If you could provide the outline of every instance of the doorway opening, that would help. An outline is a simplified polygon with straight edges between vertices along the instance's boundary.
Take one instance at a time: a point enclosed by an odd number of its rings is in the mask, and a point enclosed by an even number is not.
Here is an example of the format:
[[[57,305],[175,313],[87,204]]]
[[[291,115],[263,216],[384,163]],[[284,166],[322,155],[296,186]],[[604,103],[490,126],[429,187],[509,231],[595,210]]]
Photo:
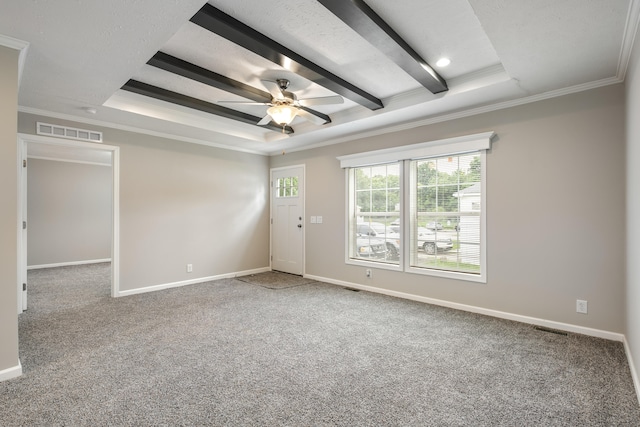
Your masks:
[[[19,176],[19,216],[21,223],[18,241],[19,250],[18,295],[18,313],[22,313],[27,307],[28,284],[27,275],[30,254],[33,262],[40,268],[48,268],[73,265],[107,263],[110,276],[110,294],[113,298],[118,295],[119,284],[119,147],[36,135],[18,134],[18,150],[22,167]],[[110,198],[104,206],[98,208],[109,212],[99,212],[104,221],[109,221],[110,230],[100,238],[104,239],[102,251],[92,252],[88,248],[84,253],[84,259],[75,260],[64,260],[71,262],[51,263],[46,262],[47,257],[41,253],[29,253],[28,234],[30,229],[28,220],[29,204],[29,187],[28,176],[29,165],[37,162],[59,172],[67,169],[59,169],[62,163],[74,166],[69,173],[80,171],[99,171],[105,185],[109,185],[106,196]],[[91,224],[83,224],[81,220],[75,220],[78,230],[67,228],[65,233],[71,236],[84,226],[87,231],[81,235],[87,235],[91,229]],[[68,210],[66,216],[64,212],[58,212],[58,219],[67,222],[66,227],[73,227],[74,220]],[[83,251],[86,247],[68,249],[72,252]],[[64,230],[48,230],[62,234],[63,240],[65,236]],[[98,237],[92,236],[87,238],[97,241]],[[91,194],[91,190],[84,189],[89,191],[84,195]],[[94,216],[99,211],[93,211]],[[73,241],[68,246],[73,247]],[[83,179],[79,174],[78,179]],[[34,247],[34,251],[39,249]]]

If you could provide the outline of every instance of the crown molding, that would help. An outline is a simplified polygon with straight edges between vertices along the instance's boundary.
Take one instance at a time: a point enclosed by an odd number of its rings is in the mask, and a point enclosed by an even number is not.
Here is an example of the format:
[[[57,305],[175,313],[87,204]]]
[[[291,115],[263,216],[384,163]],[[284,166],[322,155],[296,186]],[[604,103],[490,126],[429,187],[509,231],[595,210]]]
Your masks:
[[[0,45],[19,51],[18,68],[18,87],[20,87],[24,66],[26,59],[27,52],[29,47],[29,42],[23,41],[15,38],[0,34]]]
[[[635,42],[638,29],[640,22],[640,0],[631,0],[630,3],[622,41],[618,65],[617,76],[621,81],[625,80],[627,69],[629,64],[633,46]]]
[[[168,133],[155,131],[143,128],[133,126],[117,124],[110,122],[91,119],[87,119],[83,117],[37,109],[29,107],[19,106],[18,111],[23,113],[43,116],[53,118],[98,126],[125,131],[143,134],[151,136],[169,139],[202,145],[206,146],[251,154],[263,155],[268,155],[269,153],[261,151],[246,149],[239,147],[235,147],[228,145],[216,143],[205,140],[177,135]]]
[[[408,130],[420,127],[510,108],[549,99],[581,92],[623,82],[618,76],[569,87],[521,98],[500,102],[447,114],[443,114],[393,126],[327,139],[323,142],[295,147],[291,147],[286,150],[287,153],[298,152],[351,141],[358,139],[367,138]],[[282,150],[259,151],[240,148],[199,139],[186,137],[132,126],[115,124],[110,122],[88,119],[82,117],[26,107],[19,106],[17,111],[21,112],[89,124],[165,138],[223,149],[253,154],[272,156],[282,154]],[[638,4],[640,0],[633,1]]]
[[[314,144],[306,145],[297,149],[287,149],[288,153],[307,150],[352,141],[358,139],[369,138],[386,134],[408,130],[420,127],[477,115],[510,108],[585,91],[624,82],[619,77],[611,77],[605,79],[560,89],[530,96],[491,104],[479,107],[464,110],[449,114],[438,115],[402,124],[359,133],[355,133],[347,136],[335,138]],[[280,152],[269,152],[270,156],[278,155]]]

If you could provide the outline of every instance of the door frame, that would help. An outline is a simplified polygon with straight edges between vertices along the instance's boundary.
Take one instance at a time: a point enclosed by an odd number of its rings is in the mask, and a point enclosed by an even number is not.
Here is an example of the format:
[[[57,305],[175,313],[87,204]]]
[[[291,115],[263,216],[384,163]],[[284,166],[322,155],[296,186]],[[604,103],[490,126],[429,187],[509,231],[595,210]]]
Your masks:
[[[304,277],[306,273],[306,253],[305,249],[306,245],[306,218],[305,214],[306,210],[306,164],[299,164],[297,165],[285,166],[270,169],[270,188],[269,203],[270,209],[269,213],[270,217],[270,227],[269,266],[270,270],[273,270],[272,266],[273,252],[273,208],[274,186],[273,174],[277,171],[278,172],[293,169],[302,168],[303,185],[302,212],[301,216],[303,217],[302,224],[303,228],[302,239],[302,276]]]
[[[120,251],[119,232],[120,228],[119,189],[120,163],[119,153],[120,147],[108,145],[71,140],[60,138],[37,135],[19,133],[17,138],[19,162],[18,185],[18,271],[17,277],[18,281],[18,314],[24,312],[23,307],[26,303],[26,294],[23,299],[23,283],[26,283],[27,265],[27,251],[25,234],[23,232],[22,223],[27,220],[27,186],[25,169],[22,164],[27,157],[27,147],[29,142],[49,145],[53,147],[69,147],[79,149],[102,150],[111,152],[112,184],[112,216],[111,249],[111,296],[116,297],[119,293],[120,265]]]

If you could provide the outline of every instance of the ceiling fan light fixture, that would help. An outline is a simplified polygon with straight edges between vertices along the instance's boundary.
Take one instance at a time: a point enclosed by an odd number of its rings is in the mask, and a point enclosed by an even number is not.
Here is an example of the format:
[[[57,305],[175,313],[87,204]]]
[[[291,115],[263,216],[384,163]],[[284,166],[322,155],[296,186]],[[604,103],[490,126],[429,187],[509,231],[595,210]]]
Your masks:
[[[276,105],[271,107],[267,110],[267,114],[268,114],[272,117],[273,121],[283,126],[289,125],[295,117],[297,113],[297,108],[287,105]]]

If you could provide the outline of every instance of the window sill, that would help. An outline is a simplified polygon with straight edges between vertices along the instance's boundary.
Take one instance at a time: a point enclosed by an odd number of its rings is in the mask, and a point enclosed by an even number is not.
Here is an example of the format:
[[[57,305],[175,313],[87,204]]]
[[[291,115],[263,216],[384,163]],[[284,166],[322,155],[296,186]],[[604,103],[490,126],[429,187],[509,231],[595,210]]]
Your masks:
[[[439,277],[452,279],[486,284],[486,274],[475,274],[459,272],[441,270],[424,268],[414,267],[408,267],[406,270],[407,273],[417,274],[422,275]]]
[[[487,284],[486,274],[476,274],[441,270],[416,267],[408,267],[405,269],[402,268],[402,262],[398,265],[378,262],[374,261],[369,261],[365,259],[357,259],[347,258],[344,264],[392,271],[403,272],[420,275],[438,277],[471,282]]]
[[[348,265],[353,265],[386,270],[397,271],[402,271],[402,268],[400,264],[392,264],[366,260],[367,259],[357,259],[349,258],[344,262]]]

